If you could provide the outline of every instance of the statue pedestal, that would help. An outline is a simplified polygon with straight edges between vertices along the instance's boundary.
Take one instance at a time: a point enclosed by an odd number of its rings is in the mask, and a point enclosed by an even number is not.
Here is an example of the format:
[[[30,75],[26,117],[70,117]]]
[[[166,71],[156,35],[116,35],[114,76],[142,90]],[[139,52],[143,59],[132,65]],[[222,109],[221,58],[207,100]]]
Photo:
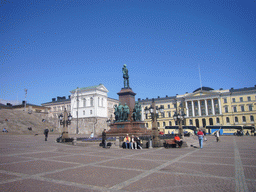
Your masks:
[[[146,129],[145,127],[145,123],[143,122],[137,122],[134,121],[130,122],[117,122],[109,126],[111,127],[109,131],[107,131],[107,135],[110,136],[126,136],[126,134],[139,136],[144,135],[148,135],[152,134],[150,133],[151,131]]]
[[[116,93],[119,95],[119,101],[122,105],[126,105],[124,104],[126,103],[130,110],[130,114],[128,116],[128,120],[133,120],[131,119],[133,110],[135,105],[135,97],[136,93],[133,92],[131,88],[122,88],[120,92]]]
[[[122,88],[120,92],[116,93],[119,95],[119,101],[123,106],[126,103],[129,108],[130,112],[128,116],[128,121],[126,121],[116,122],[111,125],[110,126],[110,130],[107,131],[107,135],[116,136],[126,136],[126,134],[139,136],[142,135],[150,135],[150,131],[145,128],[145,123],[141,121],[133,121],[132,116],[133,110],[135,106],[135,97],[136,93],[133,92],[131,88]]]

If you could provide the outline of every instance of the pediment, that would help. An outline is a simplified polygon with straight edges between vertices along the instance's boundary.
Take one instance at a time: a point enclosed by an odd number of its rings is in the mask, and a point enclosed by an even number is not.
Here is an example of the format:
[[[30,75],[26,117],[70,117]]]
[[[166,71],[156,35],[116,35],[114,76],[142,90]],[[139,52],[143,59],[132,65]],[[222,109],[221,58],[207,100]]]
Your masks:
[[[101,84],[95,89],[105,92],[109,92],[106,87],[102,84]]]
[[[193,93],[190,93],[185,96],[186,99],[196,97],[210,97],[219,96],[219,93],[218,92],[208,91],[202,91],[200,90]]]

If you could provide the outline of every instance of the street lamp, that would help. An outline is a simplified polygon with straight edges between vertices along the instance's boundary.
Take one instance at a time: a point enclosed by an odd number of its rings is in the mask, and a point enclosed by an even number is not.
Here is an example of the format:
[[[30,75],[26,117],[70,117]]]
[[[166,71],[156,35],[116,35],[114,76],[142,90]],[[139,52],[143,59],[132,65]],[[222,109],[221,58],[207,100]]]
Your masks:
[[[184,112],[183,104],[181,103],[179,107],[179,109],[178,111],[177,101],[176,99],[176,110],[173,116],[174,120],[178,123],[179,129],[179,135],[183,140],[184,136],[182,124],[181,121],[182,123],[185,119],[186,114]]]
[[[150,116],[152,120],[152,133],[153,143],[153,147],[158,147],[159,145],[159,136],[157,123],[157,119],[159,116],[159,112],[162,113],[164,112],[164,108],[162,105],[159,109],[158,106],[155,106],[155,102],[153,98],[152,100],[152,105],[149,107],[151,108],[145,107],[145,112],[146,114],[150,114],[152,116]]]
[[[70,113],[69,112],[69,116],[66,110],[66,109],[65,107],[64,114],[65,115],[61,114],[59,115],[60,125],[63,125],[62,138],[63,139],[69,138],[68,137],[68,125],[72,124],[71,123],[72,117]]]

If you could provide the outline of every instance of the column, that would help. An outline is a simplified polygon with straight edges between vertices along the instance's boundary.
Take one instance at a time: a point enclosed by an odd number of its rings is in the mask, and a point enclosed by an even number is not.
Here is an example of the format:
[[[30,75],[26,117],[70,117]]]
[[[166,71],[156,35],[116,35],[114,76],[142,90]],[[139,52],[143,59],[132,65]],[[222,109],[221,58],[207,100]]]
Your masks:
[[[211,99],[212,105],[212,112],[214,116],[215,114],[215,110],[214,103],[213,99]]]
[[[144,121],[145,119],[144,107],[146,106],[142,105],[141,106],[141,120]]]
[[[195,102],[191,101],[192,105],[192,116],[194,117],[195,116],[194,107],[194,103]]]
[[[219,106],[220,114],[222,114],[222,110],[221,101],[219,97],[218,100]]]
[[[206,116],[208,116],[208,111],[207,100],[205,100],[205,104]]]
[[[199,112],[199,116],[201,116],[201,109],[200,100],[198,100],[198,104]]]
[[[186,106],[186,117],[189,117],[189,114],[188,103],[187,104],[188,101],[185,102]]]

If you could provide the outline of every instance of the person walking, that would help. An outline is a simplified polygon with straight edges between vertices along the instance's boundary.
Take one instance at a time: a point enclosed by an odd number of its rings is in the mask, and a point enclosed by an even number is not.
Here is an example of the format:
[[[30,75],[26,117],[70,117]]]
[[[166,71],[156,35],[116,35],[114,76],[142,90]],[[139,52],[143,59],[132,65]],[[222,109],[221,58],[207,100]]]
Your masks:
[[[216,135],[216,141],[219,142],[219,131],[216,131],[215,137]]]
[[[203,141],[204,135],[202,131],[201,130],[200,128],[199,131],[197,133],[199,141],[200,148],[202,149],[203,147]]]
[[[106,148],[106,129],[104,129],[102,133],[102,144],[103,148]]]
[[[49,130],[47,129],[45,129],[44,132],[45,137],[45,141],[47,141],[48,135]]]

